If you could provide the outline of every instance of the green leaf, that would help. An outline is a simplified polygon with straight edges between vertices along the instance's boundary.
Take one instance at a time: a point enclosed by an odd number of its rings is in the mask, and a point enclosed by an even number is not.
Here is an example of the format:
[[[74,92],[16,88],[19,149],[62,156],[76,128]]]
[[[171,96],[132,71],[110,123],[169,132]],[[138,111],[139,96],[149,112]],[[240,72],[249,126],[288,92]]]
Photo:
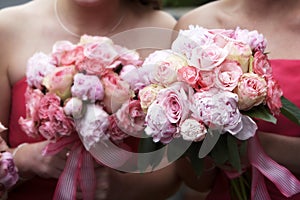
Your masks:
[[[180,157],[183,156],[184,152],[186,152],[190,146],[193,142],[192,141],[188,141],[184,140],[181,138],[174,138],[167,146],[167,155],[168,161],[172,162],[176,160]],[[194,152],[194,154],[197,154],[197,152]]]
[[[226,135],[222,134],[217,143],[214,147],[210,153],[210,155],[214,161],[215,161],[217,165],[221,165],[227,162],[229,158],[229,154],[227,144],[227,139]]]
[[[198,153],[201,146],[201,142],[194,142],[188,149],[185,154],[190,160],[193,168],[197,176],[200,176],[202,174],[204,167],[204,163],[203,159],[199,158],[197,154],[197,151]]]
[[[289,119],[299,125],[300,125],[300,109],[294,104],[290,101],[284,97],[282,95],[281,99],[282,103],[281,113]]]
[[[238,143],[237,139],[233,136],[229,134],[228,133],[227,142],[229,154],[229,161],[233,168],[234,168],[239,172],[241,172],[241,163],[239,151],[238,147]]]
[[[207,133],[199,151],[199,158],[203,158],[209,154],[214,147],[220,137],[220,130],[216,129],[208,129],[208,133]]]
[[[270,112],[267,107],[263,105],[259,105],[259,106],[254,107],[251,109],[247,111],[244,111],[241,113],[249,116],[253,118],[256,118],[260,119],[276,124],[277,120]]]

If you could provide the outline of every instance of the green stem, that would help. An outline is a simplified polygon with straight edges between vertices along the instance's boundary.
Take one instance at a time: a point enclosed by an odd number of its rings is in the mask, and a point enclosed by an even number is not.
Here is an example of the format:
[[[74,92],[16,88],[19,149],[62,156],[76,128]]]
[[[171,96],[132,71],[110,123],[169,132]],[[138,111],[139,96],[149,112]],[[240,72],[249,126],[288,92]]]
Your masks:
[[[244,200],[240,193],[240,192],[235,179],[233,179],[232,178],[231,183],[233,187],[234,192],[237,196],[239,200]]]
[[[241,175],[239,178],[239,183],[241,187],[242,193],[243,198],[246,200],[247,200],[247,195],[244,183],[243,184],[244,180],[243,182],[243,178]]]

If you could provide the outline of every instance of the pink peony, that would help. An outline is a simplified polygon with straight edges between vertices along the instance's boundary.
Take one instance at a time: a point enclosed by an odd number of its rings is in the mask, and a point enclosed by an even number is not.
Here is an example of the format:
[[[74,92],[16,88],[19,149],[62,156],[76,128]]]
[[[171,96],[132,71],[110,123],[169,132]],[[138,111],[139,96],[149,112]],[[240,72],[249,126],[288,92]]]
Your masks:
[[[237,86],[239,79],[243,73],[242,70],[237,62],[233,61],[227,61],[227,60],[224,62],[215,70],[216,74],[216,79],[215,86],[221,89],[231,91]]]
[[[180,126],[180,134],[183,138],[184,140],[191,141],[196,141],[194,142],[200,141],[204,139],[207,132],[207,130],[203,123],[201,123],[196,120],[192,118],[187,118]]]
[[[51,57],[43,53],[36,53],[28,60],[27,64],[27,68],[26,75],[28,85],[35,88],[40,89],[42,89],[42,83],[45,76],[46,76],[54,70],[56,69],[56,65],[55,67],[54,62]]]
[[[52,52],[52,57],[56,60],[57,66],[62,66],[73,65],[80,60],[82,60],[84,56],[83,55],[83,47],[78,45],[75,45],[68,41],[59,41],[54,44]]]
[[[147,78],[146,78],[140,69],[133,65],[126,65],[124,66],[123,66],[119,76],[120,76],[121,79],[125,81],[129,84],[131,89],[136,92],[142,88],[149,84],[149,82]]]
[[[255,106],[256,106],[264,102],[267,94],[267,84],[264,78],[261,77],[256,74],[252,73],[246,73],[244,74],[243,74],[238,85],[236,92],[238,95],[239,99],[238,104],[240,109],[243,110],[248,110]]]
[[[172,141],[172,139],[178,135],[178,130],[177,126],[170,123],[163,109],[159,104],[153,103],[149,108],[146,117],[145,122],[146,120],[146,126],[145,130],[146,134],[153,137],[153,141],[156,142],[168,143]]]
[[[74,124],[72,119],[66,116],[63,109],[60,105],[60,99],[56,95],[49,93],[48,93],[41,99],[40,103],[39,112],[38,110],[40,121],[40,125],[38,128],[40,134],[45,138],[49,140],[56,140],[62,136],[67,136],[71,135],[74,131]]]
[[[82,100],[78,98],[74,97],[71,98],[66,100],[63,109],[65,114],[74,118],[75,119],[81,118],[83,116],[84,110],[83,112],[84,106]]]
[[[89,101],[94,102],[98,100],[102,100],[104,97],[104,89],[102,84],[100,80],[97,76],[93,75],[86,75],[81,73],[77,73],[74,77],[74,83],[72,87],[71,88],[71,92],[73,97],[76,97],[84,101]]]
[[[102,107],[96,104],[87,104],[85,115],[81,118],[80,119],[76,119],[75,122],[76,129],[86,149],[88,150],[94,145],[102,140],[107,140],[108,136],[105,134],[109,126],[109,118],[108,120],[109,115],[104,111]]]
[[[63,100],[68,99],[71,95],[71,86],[73,83],[73,77],[76,73],[75,66],[71,65],[71,66],[62,67],[58,67],[52,72],[45,77],[43,81],[43,84],[47,89],[50,93],[54,93],[58,96]]]
[[[238,27],[237,27],[234,33],[234,38],[237,40],[249,45],[253,51],[262,51],[262,53],[265,49],[267,44],[267,42],[263,35],[258,33],[256,30],[250,31],[246,29],[241,29]]]
[[[197,82],[193,87],[197,91],[207,90],[213,87],[214,87],[216,78],[216,74],[214,70],[210,71],[200,71],[199,74],[199,78]]]

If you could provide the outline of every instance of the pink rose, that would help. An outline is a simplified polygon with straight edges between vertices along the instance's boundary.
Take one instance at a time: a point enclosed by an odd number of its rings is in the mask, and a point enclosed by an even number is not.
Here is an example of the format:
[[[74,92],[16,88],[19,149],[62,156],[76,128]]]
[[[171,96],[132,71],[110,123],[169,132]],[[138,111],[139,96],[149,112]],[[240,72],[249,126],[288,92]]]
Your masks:
[[[156,51],[148,56],[145,60],[142,67],[145,71],[149,72],[147,74],[149,79],[151,83],[158,84],[165,86],[168,86],[177,81],[177,70],[184,66],[187,66],[187,60],[183,57],[176,53],[171,51],[172,50],[159,50],[161,51]]]
[[[239,99],[238,104],[240,109],[243,110],[248,110],[255,106],[256,106],[264,102],[267,94],[267,84],[264,78],[261,77],[256,74],[250,73],[246,73],[244,74],[243,74],[238,85],[236,93],[238,94]]]
[[[199,71],[196,67],[190,66],[183,66],[183,67],[179,69],[177,73],[178,75],[178,80],[181,81],[188,83],[189,85],[193,85],[196,84],[199,78]]]
[[[77,63],[76,61],[76,70],[77,70],[82,73],[92,75],[97,75],[101,76],[105,74],[108,70],[101,60],[97,59],[91,59],[85,58],[81,60],[80,59]]]
[[[66,116],[63,109],[60,105],[60,101],[59,97],[54,94],[50,93],[48,93],[41,99],[40,104],[39,110],[38,112],[40,120],[40,125],[38,128],[40,134],[45,138],[49,140],[56,140],[60,137],[63,136],[67,136],[71,135],[74,131],[74,123],[72,119]]]
[[[174,123],[179,123],[186,118],[189,112],[189,106],[188,95],[184,90],[184,88],[179,85],[176,85],[160,90],[157,96],[157,103],[162,106],[163,110],[164,110],[165,114],[170,122],[171,123],[176,124]]]
[[[81,73],[77,73],[74,77],[74,82],[72,87],[71,88],[71,92],[73,97],[76,97],[84,101],[89,101],[94,102],[98,100],[102,100],[104,97],[104,89],[102,84],[98,76],[92,75],[86,75]]]
[[[80,60],[82,60],[84,56],[83,53],[83,47],[81,46],[75,45],[68,41],[59,41],[54,44],[52,52],[52,56],[56,61],[58,66],[64,66],[73,65]]]
[[[106,132],[106,133],[111,139],[113,141],[116,143],[118,143],[122,142],[125,138],[129,137],[129,135],[123,131],[124,130],[120,128],[117,122],[117,120],[115,114],[111,115],[110,115],[108,119],[109,119],[109,126]]]
[[[5,189],[6,190],[10,189],[12,186],[16,184],[19,178],[18,171],[18,170],[14,163],[13,158],[11,153],[7,152],[4,152],[0,153],[0,183],[4,185]]]
[[[145,116],[146,116],[141,107],[140,102],[139,100],[132,100],[124,103],[120,109],[116,112],[116,117],[118,125],[121,129],[121,130],[129,135],[131,135],[137,137],[141,135],[142,134],[145,127],[144,125],[145,123]]]
[[[226,45],[225,48],[228,52],[227,60],[230,60],[238,62],[244,73],[248,72],[249,68],[249,62],[252,55],[252,52],[250,46],[241,42],[235,41],[230,40]]]
[[[231,91],[237,86],[239,79],[243,73],[241,68],[239,64],[237,62],[233,61],[227,61],[227,60],[224,62],[215,70],[216,74],[216,81],[215,86],[221,89]]]
[[[253,69],[254,73],[255,73],[263,77],[264,77],[268,78],[272,76],[272,69],[268,59],[267,55],[260,51],[258,51],[254,54],[253,65]]]
[[[35,88],[42,89],[42,84],[44,77],[55,70],[56,68],[53,61],[51,57],[43,53],[36,53],[28,60],[27,64],[27,68],[26,75],[28,85]]]
[[[216,78],[216,74],[214,70],[210,71],[200,71],[199,74],[199,78],[197,82],[193,87],[196,91],[208,90],[213,87],[214,87]]]
[[[194,66],[201,70],[205,70],[206,71],[211,70],[218,66],[224,61],[228,54],[228,51],[225,49],[219,47],[216,45],[213,44],[205,46],[197,47],[192,51],[192,55],[190,60],[193,65]]]
[[[145,111],[143,112],[147,112],[148,107],[154,102],[156,98],[158,93],[163,87],[160,86],[155,84],[151,84],[147,86],[140,90],[138,95],[140,100],[141,108]]]
[[[47,89],[50,93],[54,93],[59,96],[63,101],[71,96],[71,87],[73,83],[73,77],[76,72],[75,68],[76,67],[72,65],[70,66],[62,67],[58,67],[51,73],[44,78],[43,83],[43,84]]]
[[[178,130],[177,126],[170,123],[162,107],[162,106],[159,105],[155,103],[153,103],[149,108],[146,117],[146,126],[145,130],[146,134],[153,137],[153,141],[155,142],[159,142],[159,141],[165,144],[170,143],[175,136],[176,138],[178,134]]]
[[[268,79],[267,84],[267,93],[266,102],[270,110],[273,115],[277,115],[280,113],[280,109],[282,106],[281,98],[283,94],[283,93],[278,83],[278,82],[271,78],[272,79]]]
[[[180,133],[184,140],[191,141],[196,141],[194,142],[200,141],[204,139],[207,132],[207,130],[203,123],[201,123],[196,120],[192,118],[187,118],[180,126]]]
[[[126,82],[122,80],[121,79],[116,73],[110,72],[101,77],[101,80],[104,87],[104,91],[105,93],[103,101],[106,110],[110,113],[114,113],[121,107],[123,103],[127,101],[133,96],[133,92],[130,88],[130,85]]]
[[[102,107],[96,104],[87,104],[86,111],[84,117],[75,120],[75,123],[76,129],[79,134],[86,149],[88,150],[94,145],[99,142],[103,140],[107,140],[109,137],[105,134],[109,126],[109,118],[108,120],[109,115],[104,111]]]

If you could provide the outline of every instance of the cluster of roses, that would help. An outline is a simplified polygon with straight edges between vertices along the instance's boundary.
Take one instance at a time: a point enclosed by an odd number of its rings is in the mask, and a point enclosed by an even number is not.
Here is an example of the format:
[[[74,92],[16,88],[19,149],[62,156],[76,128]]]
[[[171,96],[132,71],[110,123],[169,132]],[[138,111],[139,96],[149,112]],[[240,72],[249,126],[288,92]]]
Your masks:
[[[272,115],[280,113],[282,91],[272,76],[272,70],[267,56],[264,52],[266,45],[266,39],[256,31],[243,30],[239,28],[234,30],[214,29],[207,29],[197,26],[190,26],[189,30],[181,30],[170,50],[161,50],[153,53],[144,62],[141,70],[150,84],[140,90],[139,96],[143,110],[147,110],[146,121],[147,126],[145,130],[148,135],[152,136],[155,142],[169,143],[173,138],[182,136],[184,140],[195,141],[203,140],[209,129],[218,131],[222,134],[226,132],[231,134],[241,140],[246,140],[255,134],[257,127],[255,122],[248,116],[242,113],[260,105],[267,106]]]
[[[28,62],[26,75],[28,86],[25,96],[26,100],[26,118],[20,118],[19,122],[23,130],[29,135],[35,137],[42,137],[51,141],[56,141],[63,137],[78,134],[86,148],[89,149],[99,141],[110,139],[117,143],[128,137],[128,133],[139,131],[143,125],[145,115],[141,109],[139,102],[135,97],[137,87],[134,82],[126,82],[126,74],[129,69],[137,68],[141,63],[138,52],[116,45],[108,37],[95,37],[83,35],[78,44],[73,44],[68,41],[62,41],[56,42],[50,55],[39,52],[33,55]],[[134,120],[129,121],[122,127],[117,125],[120,121],[124,122],[125,116],[131,115],[134,112]]]

